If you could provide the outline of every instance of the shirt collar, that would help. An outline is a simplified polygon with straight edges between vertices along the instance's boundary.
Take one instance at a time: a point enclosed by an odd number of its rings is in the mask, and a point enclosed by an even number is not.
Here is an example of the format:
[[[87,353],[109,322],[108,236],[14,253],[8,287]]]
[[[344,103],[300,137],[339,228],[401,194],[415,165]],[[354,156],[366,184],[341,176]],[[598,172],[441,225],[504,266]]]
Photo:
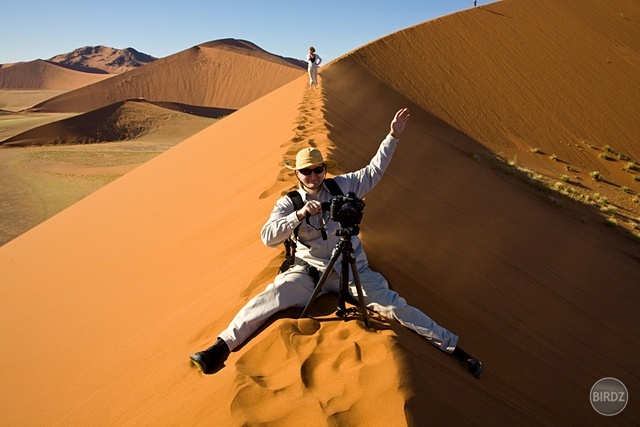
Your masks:
[[[306,191],[306,189],[300,183],[299,186],[298,190],[300,193],[304,201],[307,201],[310,193]],[[329,191],[326,186],[324,181],[323,179],[322,186],[317,196],[313,196],[314,201],[315,200],[320,200],[321,198],[322,193],[326,191],[328,192]]]

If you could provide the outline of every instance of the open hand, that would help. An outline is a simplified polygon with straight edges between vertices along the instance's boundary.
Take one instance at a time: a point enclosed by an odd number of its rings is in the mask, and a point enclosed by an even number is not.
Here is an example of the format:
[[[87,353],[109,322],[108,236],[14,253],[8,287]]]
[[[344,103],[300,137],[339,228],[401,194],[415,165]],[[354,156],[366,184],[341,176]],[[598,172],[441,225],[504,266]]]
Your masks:
[[[395,138],[399,138],[400,134],[404,131],[405,126],[407,122],[410,117],[410,114],[408,108],[403,108],[396,113],[391,123],[390,128],[390,135]]]

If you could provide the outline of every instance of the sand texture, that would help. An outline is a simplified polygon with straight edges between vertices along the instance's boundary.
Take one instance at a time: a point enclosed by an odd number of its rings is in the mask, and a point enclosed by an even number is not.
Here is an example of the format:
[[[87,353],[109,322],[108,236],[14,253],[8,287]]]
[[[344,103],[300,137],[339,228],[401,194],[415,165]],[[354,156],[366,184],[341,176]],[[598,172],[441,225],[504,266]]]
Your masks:
[[[320,68],[320,90],[311,91],[305,74],[270,92],[136,168],[0,248],[0,379],[0,417],[6,425],[275,425],[279,426],[410,425],[632,425],[640,423],[638,356],[640,345],[640,244],[631,237],[640,216],[638,170],[632,163],[639,160],[640,3],[634,0],[542,1],[507,0],[430,21],[377,40]],[[365,330],[359,318],[345,322],[334,317],[335,295],[319,298],[307,319],[299,319],[300,310],[287,310],[269,322],[243,346],[231,353],[223,370],[205,377],[190,362],[187,355],[210,345],[247,300],[269,285],[281,261],[281,249],[265,248],[258,235],[276,200],[296,183],[282,162],[304,147],[317,146],[340,164],[337,174],[365,166],[386,134],[394,112],[408,106],[412,116],[383,180],[367,197],[361,237],[370,262],[408,302],[460,336],[460,345],[486,364],[480,380],[473,378],[458,362],[395,322],[374,315],[373,330]],[[632,400],[621,414],[608,419],[596,413],[588,401],[591,385],[605,376],[623,381]],[[57,111],[88,111],[97,108],[83,92],[104,90],[104,98],[112,99],[119,76],[61,96],[42,106]],[[192,104],[230,108],[249,94],[211,92]],[[203,46],[164,60],[188,62],[237,53]],[[235,56],[235,61],[260,61],[257,57]],[[177,81],[172,93],[189,93]],[[604,177],[595,181],[589,174],[597,169]],[[161,59],[130,73],[158,65]]]

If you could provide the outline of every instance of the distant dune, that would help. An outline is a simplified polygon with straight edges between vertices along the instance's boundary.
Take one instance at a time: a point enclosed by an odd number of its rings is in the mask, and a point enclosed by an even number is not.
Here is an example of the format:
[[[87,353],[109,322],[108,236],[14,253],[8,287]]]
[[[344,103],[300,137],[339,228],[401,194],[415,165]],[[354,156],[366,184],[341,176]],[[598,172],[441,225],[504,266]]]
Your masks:
[[[115,74],[119,74],[134,69],[154,61],[158,58],[139,52],[133,48],[117,49],[100,45],[98,46],[86,46],[65,54],[56,55],[48,60],[79,71]]]
[[[303,75],[250,103],[0,248],[0,324],[1,418],[9,425],[428,425],[551,425],[638,424],[640,408],[632,394],[640,388],[637,360],[640,343],[639,288],[640,246],[622,226],[608,227],[612,219],[629,226],[640,217],[638,168],[627,165],[640,158],[637,79],[640,62],[640,3],[634,0],[539,1],[505,0],[424,23],[373,42],[322,67],[319,91],[310,90]],[[361,237],[370,262],[406,300],[461,336],[460,345],[486,363],[480,380],[471,377],[460,364],[393,321],[374,316],[374,331],[366,331],[359,320],[344,322],[334,316],[335,296],[324,297],[311,309],[311,319],[298,319],[301,309],[291,309],[270,320],[261,331],[230,356],[221,372],[204,377],[189,363],[188,355],[209,345],[240,308],[272,280],[282,259],[281,250],[263,247],[258,234],[278,198],[297,183],[282,162],[304,147],[317,146],[339,163],[336,174],[365,166],[386,134],[393,112],[407,105],[412,117],[383,180],[366,198]],[[176,78],[162,77],[167,86],[153,101],[203,85],[180,79],[189,60],[224,64],[223,57],[264,70],[268,62],[217,47],[200,46],[80,90],[66,102],[81,110],[89,107],[90,94],[103,93],[111,105],[116,85],[148,87],[131,76],[162,65]],[[602,377],[616,377],[627,386],[631,400],[621,414],[604,419],[589,405],[590,388]],[[232,106],[248,94],[220,94],[213,90],[191,105]],[[572,195],[583,191],[598,202],[578,203]],[[607,178],[595,181],[589,174],[596,168]]]
[[[38,100],[56,97],[60,91],[46,90],[2,90],[0,94],[0,106],[6,106],[8,115],[11,111],[21,111],[0,124],[0,147],[48,146],[39,154],[30,150],[3,151],[0,156],[0,166],[4,169],[0,179],[7,184],[0,189],[0,198],[6,202],[0,206],[0,245],[23,233],[96,189],[118,177],[123,169],[110,168],[114,162],[128,162],[130,150],[136,152],[150,150],[147,158],[171,147],[204,127],[213,120],[232,114],[237,109],[197,105],[168,101],[149,102],[140,97],[127,99],[84,113],[52,113],[24,111],[25,106],[33,106]],[[174,72],[185,72],[184,78],[203,73],[209,75],[210,79],[193,82],[189,89],[191,93],[200,94],[215,86],[220,94],[238,92],[237,102],[251,102],[290,72],[294,63],[295,73],[284,82],[305,73],[300,69],[301,61],[273,55],[248,42],[237,40],[222,40],[208,43],[208,47],[222,50],[227,74],[211,71],[212,64],[206,61],[197,61],[184,68],[174,67]],[[33,161],[34,157],[43,156],[57,159],[54,167],[41,168],[38,162]],[[84,163],[89,163],[93,171],[105,172],[100,176],[92,172],[93,179],[86,178]],[[88,161],[89,152],[99,150],[110,151],[108,156],[96,154],[96,161]],[[90,148],[84,145],[114,141],[125,142],[109,146]],[[236,76],[252,76],[257,72],[261,77],[237,80]],[[102,157],[106,163],[103,169],[96,168]],[[224,86],[241,83],[241,88]],[[193,102],[193,98],[185,95],[183,99]],[[83,77],[89,74],[73,72]],[[95,99],[100,99],[100,95],[94,92]],[[70,143],[77,146],[66,148]],[[133,166],[122,165],[131,170]],[[181,79],[172,75],[176,81]]]
[[[127,99],[131,99],[141,97],[153,102],[175,102],[197,106],[237,109],[241,107],[305,73],[304,64],[300,61],[293,65],[292,61],[268,53],[251,43],[230,39],[203,44],[155,61],[143,67],[115,76],[111,79],[58,96],[35,106],[32,111],[49,112],[86,112]]]
[[[68,144],[79,144],[133,140],[164,127],[176,127],[174,121],[179,114],[193,114],[213,118],[218,118],[230,114],[235,110],[208,108],[195,108],[178,104],[164,103],[156,105],[143,100],[130,100],[120,102],[86,113],[52,123],[46,124],[1,141],[0,145],[13,146],[22,146]]]
[[[7,67],[0,68],[0,89],[19,90],[71,90],[104,80],[112,76],[107,74],[101,74],[89,73],[73,70],[55,63],[49,61],[39,60],[17,63]]]

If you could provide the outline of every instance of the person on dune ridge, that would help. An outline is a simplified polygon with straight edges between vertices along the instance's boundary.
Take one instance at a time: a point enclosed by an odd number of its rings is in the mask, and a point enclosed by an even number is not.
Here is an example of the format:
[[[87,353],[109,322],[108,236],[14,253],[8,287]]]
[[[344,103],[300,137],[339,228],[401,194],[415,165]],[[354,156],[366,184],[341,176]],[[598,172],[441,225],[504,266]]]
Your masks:
[[[304,307],[313,294],[321,271],[326,269],[332,257],[332,250],[341,239],[335,233],[340,227],[336,221],[327,221],[326,207],[333,194],[329,187],[338,186],[343,193],[352,192],[361,199],[379,182],[389,164],[410,115],[406,107],[396,113],[390,124],[390,131],[367,166],[357,171],[335,176],[332,183],[325,179],[327,170],[338,165],[334,160],[325,160],[317,148],[305,148],[298,152],[294,163],[285,161],[285,166],[293,170],[299,182],[300,204],[305,203],[297,210],[289,193],[278,200],[269,218],[261,230],[261,237],[264,244],[273,248],[290,238],[295,238],[297,243],[296,262],[275,277],[274,281],[264,291],[253,298],[239,311],[226,329],[220,333],[214,345],[189,357],[206,374],[211,374],[222,368],[230,352],[242,344],[274,314],[289,307]],[[356,265],[366,306],[384,317],[393,319],[422,336],[429,342],[462,362],[473,376],[478,378],[483,370],[482,363],[465,352],[457,345],[459,337],[436,323],[424,313],[406,303],[405,299],[390,289],[386,280],[382,275],[370,269],[358,235],[351,237]],[[341,269],[340,263],[336,262],[325,283],[321,293],[339,290]],[[352,280],[349,284],[349,294],[356,295],[356,285]]]
[[[316,52],[315,48],[312,45],[309,49],[309,52],[307,56],[308,66],[308,72],[310,80],[310,87],[315,90],[318,84],[318,67],[321,63],[322,59]]]

